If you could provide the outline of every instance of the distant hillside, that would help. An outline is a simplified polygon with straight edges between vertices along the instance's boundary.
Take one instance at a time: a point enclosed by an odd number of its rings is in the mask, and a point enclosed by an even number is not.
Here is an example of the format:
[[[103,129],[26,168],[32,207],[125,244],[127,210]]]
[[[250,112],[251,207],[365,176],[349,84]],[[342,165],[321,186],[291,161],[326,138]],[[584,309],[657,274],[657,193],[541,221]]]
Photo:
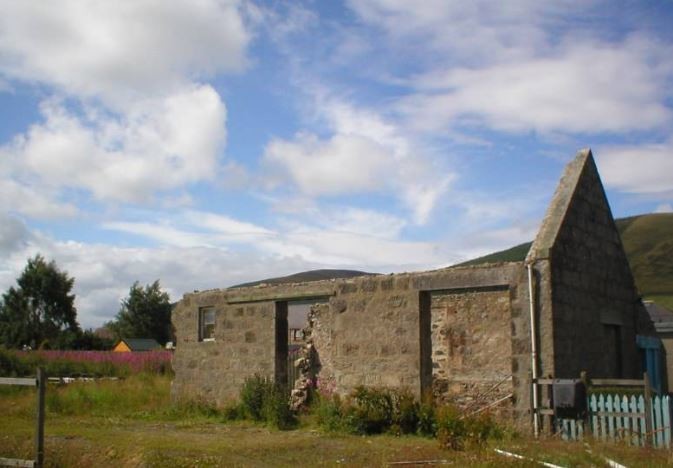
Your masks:
[[[248,287],[263,284],[279,284],[290,283],[307,282],[332,279],[337,278],[348,278],[374,274],[355,270],[321,269],[318,270],[314,270],[302,272],[282,277],[271,278],[257,281],[240,284],[230,287],[233,288]]]
[[[617,223],[630,264],[640,291],[645,297],[673,310],[673,213],[663,213],[661,214],[652,214],[620,219]]]
[[[524,260],[530,247],[533,242],[527,242],[504,250],[495,252],[488,255],[464,262],[455,266],[465,266],[478,265],[488,263],[511,262],[516,262]]]
[[[643,296],[673,310],[673,213],[650,214],[618,219],[616,221],[628,259],[632,269],[638,289]],[[511,261],[523,261],[532,243],[528,242],[514,247],[465,262],[459,265],[473,265]]]

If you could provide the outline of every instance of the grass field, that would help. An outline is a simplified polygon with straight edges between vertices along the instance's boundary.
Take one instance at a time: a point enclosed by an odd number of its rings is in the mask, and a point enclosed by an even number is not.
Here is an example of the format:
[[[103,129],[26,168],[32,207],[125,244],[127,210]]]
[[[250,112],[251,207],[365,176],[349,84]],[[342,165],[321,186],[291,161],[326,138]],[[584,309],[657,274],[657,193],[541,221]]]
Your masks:
[[[172,406],[169,399],[170,377],[142,374],[118,381],[79,383],[61,387],[50,386],[47,391],[46,448],[46,464],[51,467],[128,466],[166,467],[237,466],[413,466],[416,464],[390,465],[395,462],[436,460],[435,465],[470,466],[540,466],[533,463],[504,457],[493,451],[496,447],[532,458],[565,466],[606,466],[606,456],[627,466],[672,466],[673,458],[670,451],[639,449],[618,445],[567,443],[552,437],[537,441],[514,435],[477,447],[454,451],[440,448],[437,440],[418,436],[360,436],[321,432],[310,415],[302,418],[297,429],[281,431],[248,422],[227,422],[217,413],[198,406]],[[0,426],[0,457],[32,457],[34,389],[0,388],[0,406],[3,416]]]

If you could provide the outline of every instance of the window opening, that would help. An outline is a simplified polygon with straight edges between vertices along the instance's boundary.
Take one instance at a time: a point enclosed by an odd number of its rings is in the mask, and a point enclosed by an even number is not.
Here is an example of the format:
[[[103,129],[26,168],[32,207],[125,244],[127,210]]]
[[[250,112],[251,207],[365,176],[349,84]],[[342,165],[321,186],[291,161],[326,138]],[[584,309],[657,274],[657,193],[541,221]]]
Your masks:
[[[199,341],[214,341],[215,321],[215,311],[214,307],[206,307],[199,309]]]

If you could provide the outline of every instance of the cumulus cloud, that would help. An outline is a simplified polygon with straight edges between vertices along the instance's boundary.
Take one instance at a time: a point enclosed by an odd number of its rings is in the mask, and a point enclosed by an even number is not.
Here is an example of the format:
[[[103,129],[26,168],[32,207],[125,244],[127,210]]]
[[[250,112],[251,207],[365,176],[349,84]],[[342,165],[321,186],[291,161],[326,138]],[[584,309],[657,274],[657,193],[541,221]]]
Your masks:
[[[540,132],[615,132],[660,128],[671,121],[672,112],[664,103],[667,88],[666,84],[673,72],[673,49],[640,37],[635,37],[616,45],[587,42],[576,44],[571,41],[557,52],[543,57],[533,57],[508,63],[498,63],[478,68],[451,67],[445,70],[436,70],[415,79],[416,93],[400,101],[399,109],[406,117],[409,124],[424,130],[435,131],[458,123],[481,124],[501,131],[522,132],[533,130]]]
[[[309,195],[337,195],[352,192],[375,192],[384,186],[394,169],[390,163],[389,153],[385,148],[373,141],[357,135],[335,135],[329,139],[323,140],[312,134],[301,134],[291,141],[276,139],[271,141],[265,149],[266,163],[274,169],[285,170],[301,191]]]
[[[448,169],[439,177],[431,159],[423,150],[398,127],[386,121],[377,113],[368,109],[356,107],[340,100],[317,97],[318,118],[326,123],[332,135],[323,139],[312,133],[300,133],[290,140],[274,139],[265,148],[263,163],[278,185],[289,178],[301,193],[310,196],[326,196],[349,195],[355,193],[392,193],[412,212],[414,221],[420,225],[426,222],[438,198],[446,192],[455,175]]]
[[[1,147],[0,190],[14,211],[38,218],[72,215],[77,211],[67,200],[66,194],[83,193],[98,201],[142,203],[155,202],[156,193],[164,195],[171,191],[172,204],[189,203],[189,195],[178,191],[196,182],[213,180],[223,167],[221,155],[226,139],[226,106],[215,89],[201,80],[222,72],[238,72],[247,68],[246,48],[251,39],[249,20],[254,9],[237,0],[176,1],[169,4],[150,0],[116,3],[95,0],[85,3],[68,0],[57,3],[1,1],[3,13],[0,17],[0,81],[11,84],[17,82],[41,84],[46,96],[39,107],[43,119]]]
[[[139,97],[174,91],[174,87],[182,87],[191,77],[223,71],[240,71],[246,66],[245,49],[251,37],[243,19],[241,2],[212,0],[159,2],[150,0],[123,2],[65,0],[56,2],[20,1],[3,0],[0,18],[0,73],[11,79],[49,84],[72,95],[99,97],[112,104],[127,103]]]
[[[14,217],[0,213],[0,254],[5,255],[16,250],[20,250],[27,244],[31,237],[29,230],[22,221]]]
[[[186,211],[171,215],[164,214],[143,222],[121,221],[103,223],[102,228],[141,236],[152,241],[149,247],[126,247],[107,244],[57,240],[41,232],[29,229],[18,219],[2,218],[0,232],[0,290],[5,290],[13,284],[25,265],[26,259],[38,253],[53,260],[76,279],[75,288],[79,320],[85,326],[97,326],[115,315],[132,282],[150,283],[157,278],[175,301],[186,291],[223,287],[243,282],[318,268],[356,268],[380,272],[428,268],[447,265],[453,258],[436,243],[399,240],[398,235],[405,222],[388,214],[347,208],[340,213],[325,216],[314,223],[285,223],[277,229],[271,229],[238,220],[215,213]],[[374,221],[367,226],[360,225],[362,220]]]
[[[45,219],[55,219],[70,218],[76,215],[79,211],[77,207],[70,203],[60,201],[58,195],[42,187],[22,183],[15,180],[0,178],[0,210],[4,213],[17,213],[26,215],[31,217]],[[0,157],[4,156],[0,151]]]
[[[621,146],[608,146],[601,148],[596,152],[596,156],[601,175],[607,186],[624,192],[648,195],[667,195],[673,198],[673,140],[664,143]]]
[[[97,109],[83,117],[71,111],[61,102],[52,99],[41,104],[44,122],[32,125],[27,133],[17,137],[2,150],[14,163],[14,176],[26,174],[51,188],[76,188],[86,190],[97,199],[136,202],[148,201],[155,192],[177,188],[198,181],[211,179],[217,171],[219,155],[225,141],[226,109],[218,94],[208,85],[196,85],[171,95],[138,101],[124,115],[112,116]]]
[[[26,259],[40,252],[47,258],[55,260],[57,264],[75,278],[76,305],[80,324],[86,327],[100,326],[103,322],[112,319],[119,309],[121,299],[127,296],[130,287],[136,280],[146,285],[158,279],[173,301],[180,299],[184,293],[197,289],[212,289],[271,276],[288,274],[317,267],[298,257],[278,257],[269,255],[234,252],[219,248],[203,247],[148,247],[144,248],[122,247],[105,244],[89,244],[77,242],[63,242],[41,235],[22,248],[15,250],[3,262],[3,266],[0,270],[0,289],[5,290],[13,284],[25,265]]]

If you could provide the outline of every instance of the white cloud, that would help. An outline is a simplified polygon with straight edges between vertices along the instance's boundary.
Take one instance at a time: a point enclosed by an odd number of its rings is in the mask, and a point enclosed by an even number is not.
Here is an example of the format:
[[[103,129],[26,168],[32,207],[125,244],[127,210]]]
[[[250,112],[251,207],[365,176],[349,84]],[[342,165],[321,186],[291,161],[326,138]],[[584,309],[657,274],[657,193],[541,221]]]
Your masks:
[[[185,213],[184,218],[187,222],[204,229],[213,231],[219,235],[228,236],[235,238],[241,237],[246,238],[253,236],[264,236],[272,234],[272,231],[263,227],[250,223],[237,220],[228,216],[201,211],[189,211]]]
[[[56,2],[2,0],[0,20],[0,73],[12,79],[50,84],[73,95],[101,97],[109,103],[129,102],[139,97],[173,91],[176,86],[181,87],[192,77],[223,71],[240,71],[246,66],[245,49],[250,39],[242,14],[241,2],[210,0],[165,2],[148,0],[116,2],[67,0]]]
[[[542,132],[618,132],[659,128],[671,122],[672,112],[663,102],[668,92],[667,82],[673,75],[673,48],[639,37],[633,37],[623,43],[614,45],[590,42],[575,43],[570,40],[558,50],[543,57],[532,57],[506,63],[498,63],[478,68],[452,68],[436,70],[415,79],[416,93],[401,100],[398,109],[406,118],[408,124],[425,131],[437,131],[460,123],[485,125],[498,130],[510,132],[525,132],[531,130]]]
[[[659,205],[655,208],[654,213],[673,213],[673,204],[669,203],[664,203]]]
[[[494,3],[486,0],[471,2],[432,0],[420,4],[396,0],[350,0],[349,5],[363,21],[384,31],[386,35],[385,48],[397,51],[392,59],[414,55],[413,67],[400,68],[418,70],[416,76],[398,76],[399,81],[408,85],[412,91],[399,101],[397,109],[405,119],[404,126],[438,135],[460,128],[487,128],[508,132],[576,132],[593,133],[659,129],[672,122],[673,113],[665,101],[671,96],[670,83],[673,76],[673,48],[670,43],[657,39],[638,20],[638,15],[623,15],[629,35],[617,31],[603,12],[614,5],[599,1],[538,2],[533,0]]]
[[[543,17],[551,18],[556,8],[545,3],[527,0],[502,3],[494,3],[487,0],[470,2],[439,0],[432,0],[421,2],[410,2],[403,0],[349,0],[349,5],[362,20],[383,30],[399,49],[410,43],[415,47],[419,45],[429,51],[440,51],[444,53],[450,53],[453,59],[474,62],[479,62],[485,59],[515,57],[523,51],[532,51],[543,35],[540,23]],[[581,2],[571,2],[565,1],[566,5],[581,6]]]
[[[267,277],[288,274],[317,267],[299,258],[270,256],[259,253],[237,253],[218,248],[196,247],[171,247],[137,248],[121,247],[104,244],[88,244],[76,242],[61,242],[41,236],[22,249],[15,250],[0,266],[0,289],[5,290],[13,284],[25,265],[26,259],[39,252],[49,259],[54,259],[59,266],[75,278],[76,305],[80,324],[86,327],[100,326],[104,321],[111,320],[119,309],[120,300],[127,296],[130,287],[136,280],[146,285],[159,278],[163,288],[169,292],[172,301],[179,300],[183,294],[194,289],[211,289]]]
[[[77,207],[69,203],[59,201],[57,195],[42,187],[25,184],[9,179],[4,179],[0,178],[0,212],[5,213],[18,213],[27,215],[34,218],[51,219],[56,219],[69,218],[75,216],[78,211]],[[2,157],[2,151],[0,151],[0,157]]]
[[[318,268],[357,268],[380,272],[429,268],[449,264],[446,252],[435,243],[402,241],[385,230],[399,231],[404,222],[386,214],[356,210],[347,210],[343,213],[319,220],[317,224],[301,224],[287,225],[276,231],[212,213],[184,212],[173,217],[145,222],[113,222],[102,224],[103,228],[137,234],[155,241],[156,247],[123,247],[101,243],[89,243],[56,240],[37,231],[27,229],[21,221],[8,217],[0,232],[0,290],[5,290],[13,284],[25,265],[26,259],[38,253],[54,261],[75,278],[76,303],[80,323],[87,327],[96,326],[113,317],[134,280],[145,284],[159,279],[175,301],[184,293],[196,289],[223,287],[243,282]],[[358,220],[373,219],[375,226],[358,226]]]
[[[437,244],[432,242],[417,242],[398,240],[391,240],[338,230],[329,230],[308,226],[299,226],[276,239],[260,242],[259,249],[277,254],[284,253],[298,256],[312,263],[335,267],[348,267],[373,270],[383,272],[425,269],[449,264],[453,258]]]
[[[369,209],[364,209],[348,207],[332,206],[334,207],[327,207],[311,218],[311,221],[325,229],[345,233],[356,234],[387,239],[399,239],[402,229],[408,224],[405,220],[395,216]]]
[[[296,183],[301,191],[309,195],[337,195],[352,192],[376,192],[384,186],[394,169],[387,150],[373,141],[357,135],[335,135],[327,140],[322,140],[314,135],[300,134],[293,141],[273,140],[266,147],[264,157],[271,170],[287,171],[287,175]]]
[[[539,228],[538,223],[524,222],[526,223],[512,223],[500,228],[473,231],[467,230],[460,239],[456,239],[451,242],[451,247],[461,255],[460,261],[464,261],[476,258],[515,246],[534,239]]]
[[[381,269],[396,267],[421,268],[447,263],[445,252],[433,243],[400,240],[401,231],[406,225],[405,221],[395,216],[370,210],[357,209],[346,207],[325,207],[324,212],[319,212],[309,220],[285,219],[280,221],[277,229],[271,229],[218,214],[198,211],[187,211],[161,215],[150,221],[116,221],[103,223],[102,228],[146,237],[159,245],[182,248],[204,247],[235,251],[240,249],[278,257],[297,257],[306,262],[325,265]]]
[[[55,189],[72,187],[86,190],[99,200],[116,200],[128,202],[146,202],[157,192],[178,188],[190,183],[212,179],[218,168],[219,154],[225,142],[226,109],[218,94],[207,84],[187,88],[176,93],[159,98],[141,100],[132,105],[124,115],[112,116],[96,108],[83,117],[71,112],[60,102],[51,99],[42,104],[44,123],[34,124],[25,135],[17,136],[11,144],[2,149],[14,163],[13,177],[25,175]]]
[[[423,150],[421,146],[405,135],[400,128],[386,121],[377,113],[367,109],[356,107],[339,100],[323,97],[318,94],[315,98],[315,118],[326,123],[332,134],[327,138],[320,138],[314,134],[301,133],[291,140],[274,139],[266,146],[263,161],[269,174],[271,173],[276,186],[289,178],[302,194],[315,197],[324,196],[350,195],[356,193],[388,193],[401,200],[413,214],[414,221],[419,224],[426,223],[439,197],[446,193],[454,177],[453,173],[445,169],[438,175],[436,164]]]
[[[627,146],[608,146],[600,148],[595,154],[602,178],[607,186],[625,192],[641,194],[658,195],[673,194],[673,139],[664,143]]]
[[[21,250],[26,245],[30,238],[30,234],[26,226],[17,218],[0,213],[0,254],[5,255],[17,250]]]

